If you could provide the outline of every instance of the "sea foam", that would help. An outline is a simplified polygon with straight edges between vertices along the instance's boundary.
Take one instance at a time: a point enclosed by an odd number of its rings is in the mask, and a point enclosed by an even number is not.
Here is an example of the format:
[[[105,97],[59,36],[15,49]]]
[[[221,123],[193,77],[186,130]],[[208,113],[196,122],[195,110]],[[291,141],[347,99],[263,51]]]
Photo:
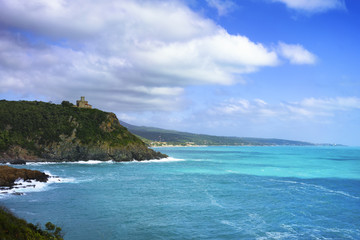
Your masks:
[[[169,158],[155,159],[153,159],[140,161],[136,160],[132,161],[133,162],[148,163],[160,163],[169,162],[173,162],[186,161],[183,159],[179,159],[171,157],[167,157]]]
[[[24,179],[18,178],[14,183],[16,184],[12,187],[2,187],[0,190],[0,199],[10,194],[15,195],[26,195],[26,193],[33,192],[39,192],[49,190],[50,186],[51,185],[57,183],[68,183],[75,182],[75,178],[60,178],[62,177],[52,175],[50,172],[46,171],[45,170],[45,174],[49,175],[48,181],[46,182],[41,182],[34,180],[30,180],[24,181]]]
[[[269,181],[275,182],[279,182],[284,183],[297,185],[302,186],[309,188],[311,188],[315,190],[323,192],[326,194],[342,195],[343,196],[355,199],[360,199],[360,197],[356,196],[354,196],[348,193],[343,191],[333,190],[319,185],[306,183],[294,181],[288,180],[280,180],[270,179]]]
[[[115,163],[115,161],[111,160],[107,161],[93,160],[88,160],[86,161],[75,161],[71,162],[67,161],[57,162],[29,162],[25,164],[28,165],[35,165],[33,166],[40,165],[44,165],[61,164],[86,164],[91,165],[107,163]]]

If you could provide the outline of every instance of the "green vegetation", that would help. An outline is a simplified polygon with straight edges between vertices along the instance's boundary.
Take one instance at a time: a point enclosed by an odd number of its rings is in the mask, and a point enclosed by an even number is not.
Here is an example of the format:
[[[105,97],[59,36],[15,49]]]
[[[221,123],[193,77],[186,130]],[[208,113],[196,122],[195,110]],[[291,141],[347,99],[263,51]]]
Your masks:
[[[34,160],[39,159],[72,161],[93,159],[106,160],[112,159],[121,161],[135,159],[140,160],[165,157],[159,153],[156,153],[152,150],[147,148],[141,140],[132,134],[124,127],[120,125],[114,113],[109,113],[96,109],[87,109],[74,107],[69,101],[63,101],[61,105],[36,101],[32,102],[28,101],[12,101],[0,100],[0,159],[17,159]]]
[[[45,224],[46,230],[41,229],[40,225],[35,225],[31,223],[27,223],[26,221],[15,216],[8,210],[4,207],[0,207],[0,239],[3,240],[62,240],[63,238],[61,231],[62,229],[49,222]]]
[[[112,132],[102,130],[99,125],[107,119],[108,113],[95,109],[84,109],[73,107],[71,103],[65,101],[60,105],[41,102],[25,102],[27,101],[13,102],[1,100],[0,103],[0,113],[1,117],[0,122],[0,150],[7,150],[10,146],[15,144],[36,151],[36,143],[43,144],[60,141],[61,134],[69,137],[76,126],[76,137],[82,143],[87,144],[95,143],[100,139],[106,141],[112,141],[112,144],[116,145],[118,144],[123,145],[129,142],[139,142],[139,140],[131,134],[125,134],[126,128],[119,126]],[[113,137],[120,134],[121,138]]]
[[[130,132],[145,139],[142,140],[150,145],[155,146],[159,145],[160,146],[165,143],[168,145],[181,145],[185,146],[198,145],[212,145],[247,146],[263,146],[286,145],[314,145],[306,142],[277,139],[253,138],[232,137],[218,136],[214,136],[202,134],[196,134],[163,129],[150,127],[136,126],[121,122],[122,125],[128,128]]]

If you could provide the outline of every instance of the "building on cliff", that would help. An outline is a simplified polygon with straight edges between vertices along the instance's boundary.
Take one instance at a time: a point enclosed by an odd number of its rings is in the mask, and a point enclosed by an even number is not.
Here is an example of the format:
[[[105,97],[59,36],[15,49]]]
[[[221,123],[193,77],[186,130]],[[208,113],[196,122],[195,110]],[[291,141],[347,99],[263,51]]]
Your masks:
[[[90,108],[91,110],[92,106],[93,105],[88,104],[88,101],[85,101],[85,97],[83,96],[81,96],[81,99],[76,101],[76,106],[80,108]]]

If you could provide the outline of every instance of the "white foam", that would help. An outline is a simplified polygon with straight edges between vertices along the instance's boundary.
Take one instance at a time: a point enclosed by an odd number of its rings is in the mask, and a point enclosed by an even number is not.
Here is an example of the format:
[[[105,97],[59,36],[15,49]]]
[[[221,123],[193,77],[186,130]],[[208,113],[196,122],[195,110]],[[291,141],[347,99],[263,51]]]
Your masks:
[[[305,183],[301,182],[285,180],[278,180],[272,179],[269,181],[278,182],[293,184],[296,184],[308,187],[311,187],[329,194],[342,195],[347,197],[356,199],[360,199],[360,197],[354,196],[350,194],[343,191],[338,191],[329,189],[325,187],[318,185]]]
[[[281,227],[291,233],[291,234],[298,235],[298,229],[302,229],[301,232],[303,235],[305,230],[305,234],[311,236],[308,238],[315,239],[324,239],[322,235],[324,233],[340,233],[343,235],[343,239],[356,239],[351,236],[355,235],[359,235],[360,234],[360,230],[356,229],[338,228],[327,227],[317,226],[305,224],[289,224],[291,225],[282,224]],[[293,238],[288,238],[291,239],[295,239]]]
[[[293,239],[297,237],[293,234],[286,232],[266,232],[267,237],[266,239]]]
[[[224,206],[217,202],[217,201],[213,195],[211,194],[206,190],[205,191],[205,192],[208,197],[210,201],[211,205],[216,206],[220,208],[225,208]]]
[[[92,165],[96,164],[109,163],[114,163],[114,161],[112,160],[107,161],[93,160],[88,160],[86,161],[77,161],[71,162],[67,161],[57,162],[28,162],[25,164],[30,165],[43,165],[60,164],[87,164]]]
[[[158,159],[154,159],[139,161],[135,160],[131,162],[149,163],[159,163],[170,162],[174,162],[185,161],[184,159],[180,159],[169,157],[167,158]]]
[[[22,179],[17,179],[14,183],[15,185],[11,188],[5,188],[2,190],[0,190],[0,193],[3,194],[13,194],[24,195],[28,192],[38,192],[46,190],[47,187],[47,183],[43,182],[39,182],[35,180],[31,180],[25,181]]]
[[[48,175],[49,175],[48,181],[47,182],[48,184],[55,183],[72,183],[76,182],[75,178],[64,178],[57,176],[52,175],[50,172],[46,171],[43,172]]]
[[[39,165],[43,165],[62,164],[81,164],[92,165],[101,164],[108,163],[106,164],[119,163],[130,163],[126,161],[122,162],[123,161],[118,162],[111,160],[107,161],[93,160],[88,160],[86,161],[78,161],[70,162],[66,161],[60,162],[28,162],[25,164],[34,166]],[[167,158],[157,159],[143,160],[140,161],[138,160],[129,161],[132,162],[150,163],[154,162],[158,163],[163,162],[172,162],[185,161],[184,159],[180,159],[169,157]]]
[[[27,162],[26,165],[34,166],[41,165],[57,164],[59,164],[59,162],[58,162]]]
[[[220,222],[225,225],[229,226],[233,228],[237,231],[239,232],[243,231],[243,229],[240,225],[230,221],[226,220],[221,220]]]
[[[50,185],[52,184],[59,183],[68,183],[75,182],[75,178],[63,178],[56,176],[54,176],[50,173],[46,171],[45,172],[49,177],[47,182],[41,182],[34,180],[29,180],[25,181],[21,178],[17,179],[14,183],[15,185],[12,187],[3,187],[0,191],[0,198],[5,197],[5,196],[10,194],[17,195],[26,195],[26,193],[31,192],[39,192],[48,190]]]
[[[107,161],[93,160],[87,160],[89,161],[84,161],[68,162],[64,162],[62,163],[77,164],[85,164],[92,165],[106,163],[114,163],[114,161],[112,160]]]

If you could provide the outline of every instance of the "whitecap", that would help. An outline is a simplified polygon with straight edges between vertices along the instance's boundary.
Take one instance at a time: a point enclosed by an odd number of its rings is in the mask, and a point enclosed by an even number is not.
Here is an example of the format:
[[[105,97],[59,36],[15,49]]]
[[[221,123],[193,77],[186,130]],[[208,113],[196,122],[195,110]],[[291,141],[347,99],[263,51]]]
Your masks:
[[[49,184],[54,183],[75,183],[76,181],[76,179],[74,178],[65,178],[57,176],[52,175],[49,171],[45,171],[43,172],[49,176],[47,183]]]
[[[153,159],[140,161],[136,160],[132,161],[133,162],[146,163],[158,163],[169,162],[173,162],[186,161],[183,159],[179,159],[171,157],[167,157],[169,158],[155,159]]]
[[[241,232],[243,230],[241,226],[240,225],[235,223],[231,221],[225,220],[221,220],[220,222],[225,225],[229,226],[235,229],[236,231]]]
[[[356,199],[360,199],[360,197],[352,195],[343,191],[332,190],[322,186],[314,184],[310,184],[301,182],[286,180],[280,180],[270,179],[270,181],[277,182],[299,185],[316,189],[324,192],[328,194],[342,195],[343,196]]]
[[[85,161],[81,160],[82,161],[75,161],[71,162],[67,161],[57,162],[28,162],[25,164],[30,165],[43,165],[60,164],[87,164],[92,165],[96,164],[111,163],[115,163],[115,161],[111,160],[106,161],[94,160],[89,160]]]
[[[103,164],[122,163],[129,163],[128,161],[119,161],[119,162],[112,160],[105,161],[97,160],[89,160],[85,161],[81,160],[82,161],[75,161],[71,162],[67,161],[57,162],[27,162],[26,164],[31,166],[42,165],[62,164],[83,164],[90,165]],[[185,161],[184,159],[180,159],[169,157],[167,158],[158,159],[142,160],[134,160],[129,162],[134,162],[149,163],[154,162],[158,162],[156,163],[163,162],[172,162]]]
[[[271,238],[269,239],[293,239],[297,237],[293,234],[288,232],[266,232],[267,238],[267,239]]]
[[[88,161],[84,161],[68,162],[64,162],[62,163],[77,164],[84,164],[93,165],[97,164],[110,163],[114,163],[114,161],[112,160],[107,161],[93,160],[86,160]]]
[[[338,195],[342,195],[347,197],[356,199],[360,199],[360,197],[354,196],[350,194],[343,191],[338,191],[329,189],[322,186],[320,186],[312,184],[306,184],[312,186],[321,190],[328,193]]]
[[[38,192],[43,191],[46,189],[47,185],[47,183],[43,182],[39,182],[35,180],[29,180],[25,181],[22,179],[18,179],[13,183],[16,184],[12,187],[3,187],[0,191],[1,194],[9,194],[20,195],[24,195],[28,192]]]
[[[57,164],[64,163],[62,162],[26,162],[26,165],[35,166],[40,165],[44,165]]]
[[[0,198],[4,197],[10,194],[15,195],[26,195],[26,193],[33,192],[40,192],[44,191],[49,190],[49,186],[56,183],[72,183],[77,181],[73,178],[64,178],[57,176],[52,175],[50,172],[46,171],[44,173],[48,175],[49,175],[48,181],[46,182],[41,182],[34,180],[30,180],[24,181],[24,179],[18,178],[14,183],[15,185],[11,187],[2,187],[0,190]]]
[[[211,194],[206,190],[204,191],[208,197],[210,201],[211,205],[216,206],[220,208],[225,208],[224,206],[219,203],[218,202],[212,194]]]

